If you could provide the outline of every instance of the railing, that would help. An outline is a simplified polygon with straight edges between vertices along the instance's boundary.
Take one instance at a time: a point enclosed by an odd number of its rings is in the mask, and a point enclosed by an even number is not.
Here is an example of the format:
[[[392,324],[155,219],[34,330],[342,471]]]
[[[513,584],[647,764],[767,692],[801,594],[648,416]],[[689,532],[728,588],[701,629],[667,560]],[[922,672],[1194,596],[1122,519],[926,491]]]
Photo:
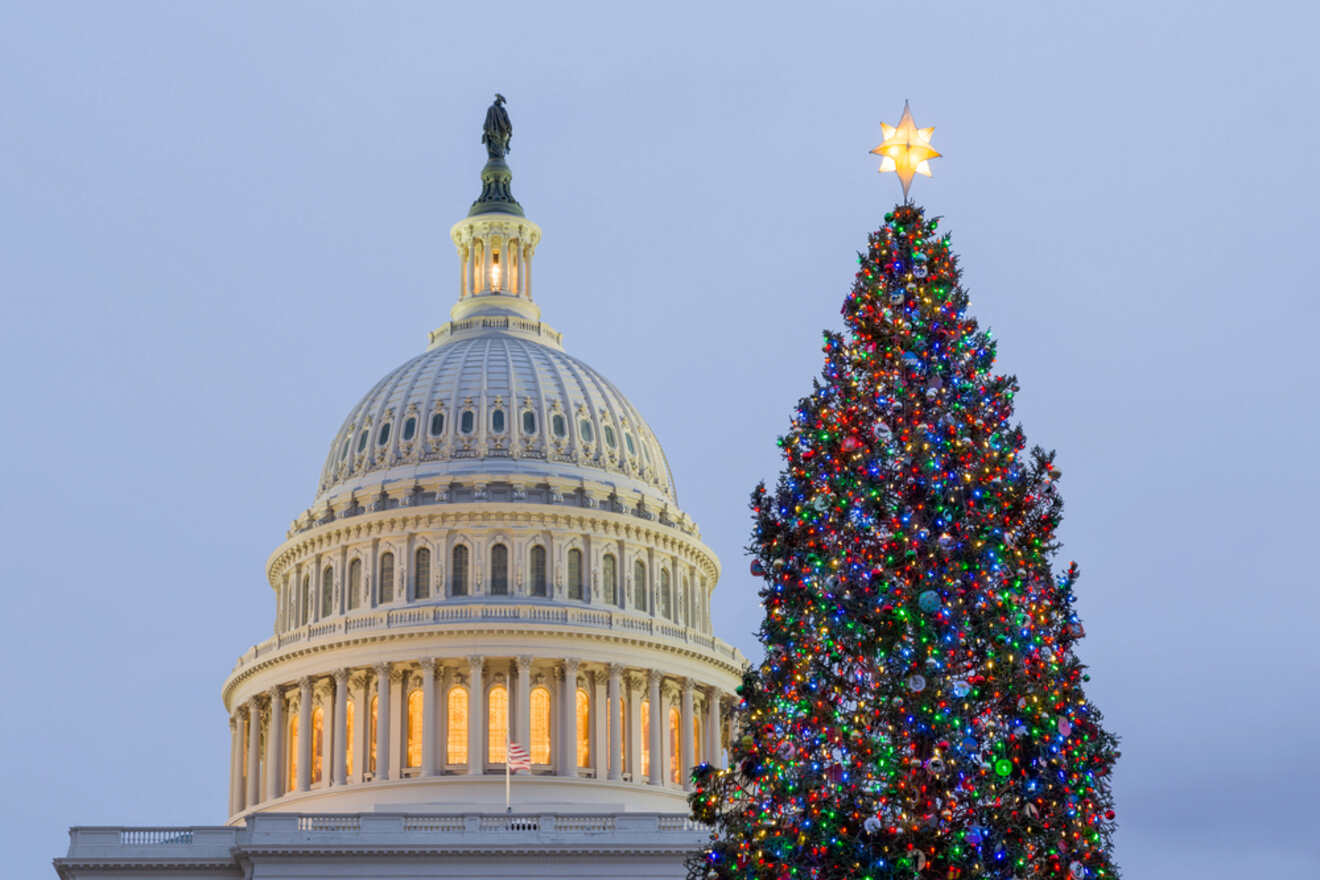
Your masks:
[[[293,846],[307,842],[310,835],[357,843],[443,845],[446,841],[466,845],[481,837],[484,845],[499,846],[501,836],[521,846],[532,842],[549,850],[558,845],[572,846],[577,835],[593,835],[594,845],[618,846],[622,851],[644,844],[672,847],[677,854],[697,848],[709,829],[683,814],[641,813],[553,813],[535,814],[471,813],[418,814],[378,813],[308,814],[270,812],[248,815],[245,825],[233,827],[71,827],[68,858],[131,859],[145,855],[141,850],[166,850],[171,859],[228,860],[234,850],[253,844],[285,843]]]
[[[135,828],[120,830],[119,836],[120,845],[125,846],[189,845],[193,844],[193,830],[185,828]]]
[[[238,659],[236,666],[240,668],[250,662],[270,655],[292,645],[354,633],[453,623],[510,622],[523,621],[635,634],[639,633],[697,647],[740,665],[742,658],[735,648],[719,639],[696,630],[657,619],[596,607],[568,607],[544,604],[477,603],[451,604],[451,599],[444,603],[367,611],[312,624],[280,634],[256,645]]]

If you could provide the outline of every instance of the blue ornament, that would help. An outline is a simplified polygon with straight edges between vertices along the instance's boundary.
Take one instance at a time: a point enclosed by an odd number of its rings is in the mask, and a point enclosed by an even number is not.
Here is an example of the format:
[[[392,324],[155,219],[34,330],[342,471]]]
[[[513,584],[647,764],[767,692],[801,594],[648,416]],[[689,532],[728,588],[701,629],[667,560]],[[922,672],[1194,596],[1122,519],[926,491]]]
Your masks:
[[[962,680],[958,680],[952,683],[952,691],[955,697],[961,698],[966,696],[971,692],[972,688],[968,682]]]

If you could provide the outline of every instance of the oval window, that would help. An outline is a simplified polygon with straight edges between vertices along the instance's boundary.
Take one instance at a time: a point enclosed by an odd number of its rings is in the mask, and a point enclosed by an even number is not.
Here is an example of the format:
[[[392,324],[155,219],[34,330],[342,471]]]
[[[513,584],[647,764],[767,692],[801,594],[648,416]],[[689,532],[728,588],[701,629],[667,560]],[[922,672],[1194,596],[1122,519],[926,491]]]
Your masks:
[[[406,420],[403,428],[402,439],[408,441],[412,439],[415,433],[416,427],[416,417],[410,416]]]
[[[388,442],[391,424],[387,422],[382,425],[379,431],[378,438],[378,445],[384,445]]]
[[[505,412],[501,409],[496,409],[492,411],[491,420],[491,428],[494,433],[503,433],[505,429]]]
[[[349,451],[351,440],[351,438],[346,438],[342,446],[341,451],[339,458],[342,460],[346,457]]]
[[[651,462],[651,458],[649,450],[649,445],[643,443],[642,448],[643,457],[648,464]]]
[[[612,449],[616,447],[616,440],[614,432],[611,426],[607,425],[603,427],[603,434],[606,444]]]
[[[562,437],[566,436],[566,423],[563,416],[559,414],[555,414],[552,418],[552,430],[556,437]]]
[[[522,430],[524,434],[534,434],[536,431],[536,421],[535,414],[531,411],[525,411],[522,415]]]
[[[460,421],[460,430],[465,434],[470,434],[474,431],[475,419],[474,413],[470,410],[466,410],[461,414]]]
[[[442,434],[444,430],[445,420],[444,414],[438,412],[433,415],[430,422],[430,432],[433,436]]]
[[[625,432],[624,437],[625,443],[627,450],[630,455],[635,455],[636,452],[632,435],[629,433]]]
[[[579,423],[580,435],[583,441],[590,444],[594,438],[593,429],[591,424],[587,419],[582,419]]]
[[[365,429],[361,432],[357,446],[357,452],[362,452],[365,448],[367,444],[369,436],[369,430]]]

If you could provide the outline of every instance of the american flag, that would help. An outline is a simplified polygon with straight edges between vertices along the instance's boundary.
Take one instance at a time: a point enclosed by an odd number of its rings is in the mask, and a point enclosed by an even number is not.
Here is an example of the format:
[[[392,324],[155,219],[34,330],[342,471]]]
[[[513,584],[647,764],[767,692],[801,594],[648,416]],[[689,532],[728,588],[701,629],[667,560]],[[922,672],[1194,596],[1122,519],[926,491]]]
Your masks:
[[[515,742],[508,744],[507,755],[507,767],[510,772],[515,772],[520,769],[530,771],[532,767],[530,756],[526,748]]]

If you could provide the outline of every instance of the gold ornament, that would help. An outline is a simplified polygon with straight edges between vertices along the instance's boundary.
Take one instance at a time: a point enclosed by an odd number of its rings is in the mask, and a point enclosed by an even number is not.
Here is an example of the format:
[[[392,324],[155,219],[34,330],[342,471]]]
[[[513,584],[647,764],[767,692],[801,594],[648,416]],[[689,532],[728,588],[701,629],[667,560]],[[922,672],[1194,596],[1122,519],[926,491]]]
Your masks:
[[[942,156],[929,145],[934,127],[918,129],[915,125],[907,100],[898,127],[882,123],[882,129],[886,140],[869,152],[883,157],[879,173],[896,172],[901,182],[905,200],[914,174],[931,175],[928,160]]]

